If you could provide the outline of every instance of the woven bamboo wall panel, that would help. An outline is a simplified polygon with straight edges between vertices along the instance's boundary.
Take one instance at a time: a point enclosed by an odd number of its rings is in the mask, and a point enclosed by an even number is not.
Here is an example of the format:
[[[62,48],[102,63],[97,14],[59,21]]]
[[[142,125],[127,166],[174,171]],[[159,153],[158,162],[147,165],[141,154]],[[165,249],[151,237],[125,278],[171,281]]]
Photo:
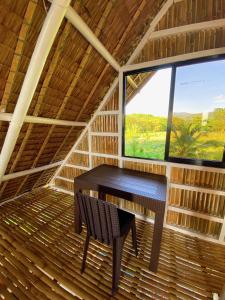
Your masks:
[[[65,166],[61,171],[59,174],[59,176],[67,178],[73,180],[75,176],[76,177],[84,173],[85,171],[80,169],[71,167]]]
[[[92,164],[93,168],[98,166],[102,164],[106,164],[111,165],[118,166],[118,160],[116,159],[101,157],[96,156],[92,156]]]
[[[70,164],[75,164],[73,165],[88,167],[89,165],[89,156],[85,154],[76,153],[72,153],[72,154],[68,160],[69,165]]]
[[[97,153],[105,153],[115,155],[119,154],[118,153],[118,137],[104,136],[92,136],[92,152]]]
[[[88,138],[87,134],[85,135],[84,136],[79,143],[76,148],[78,150],[84,151],[88,151],[89,150],[88,145]]]
[[[56,178],[55,181],[55,185],[58,187],[71,192],[74,192],[74,184],[65,180],[60,179]]]
[[[92,126],[92,131],[95,132],[118,132],[118,116],[116,115],[106,115],[104,116],[98,116],[95,120]]]
[[[61,161],[59,160],[64,160],[68,153],[71,149],[74,144],[74,142],[77,138],[80,132],[79,131],[78,132],[76,127],[72,127],[66,136],[62,143],[58,148],[58,149],[55,154],[52,160],[52,162]]]
[[[157,174],[164,175],[166,174],[166,166],[148,163],[143,163],[132,161],[124,161],[123,163],[123,167],[126,168],[135,170],[140,171],[144,171],[144,172]]]
[[[171,188],[169,194],[169,205],[170,205],[187,209],[219,217],[224,217],[225,213],[225,196],[223,196],[212,194],[182,189],[175,188]]]
[[[107,102],[105,106],[104,105],[102,110],[105,111],[109,111],[118,110],[119,108],[119,99],[118,90],[116,87],[116,91],[113,94],[113,95],[109,101]]]
[[[190,229],[192,231],[209,236],[211,236],[217,238],[219,237],[220,232],[222,224],[216,222],[203,219],[197,217],[175,212],[169,210],[167,214],[167,223],[170,224],[178,226],[186,229]]]
[[[171,171],[171,182],[181,184],[193,186],[195,186],[207,188],[221,190],[225,191],[225,174],[221,173],[214,172],[208,171],[203,171],[191,169],[179,168],[173,167]]]
[[[42,172],[40,176],[36,182],[34,186],[34,188],[40,187],[45,185],[48,184],[53,174],[56,172],[57,168],[58,167],[54,168],[53,168]]]

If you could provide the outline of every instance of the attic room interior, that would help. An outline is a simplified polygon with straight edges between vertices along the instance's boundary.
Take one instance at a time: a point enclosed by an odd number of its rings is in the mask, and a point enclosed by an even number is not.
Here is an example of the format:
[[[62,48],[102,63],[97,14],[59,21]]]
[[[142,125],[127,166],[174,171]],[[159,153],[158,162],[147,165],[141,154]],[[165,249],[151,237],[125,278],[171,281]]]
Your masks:
[[[43,299],[125,300],[196,299],[225,299],[225,50],[225,0],[0,0],[0,246],[0,299]]]

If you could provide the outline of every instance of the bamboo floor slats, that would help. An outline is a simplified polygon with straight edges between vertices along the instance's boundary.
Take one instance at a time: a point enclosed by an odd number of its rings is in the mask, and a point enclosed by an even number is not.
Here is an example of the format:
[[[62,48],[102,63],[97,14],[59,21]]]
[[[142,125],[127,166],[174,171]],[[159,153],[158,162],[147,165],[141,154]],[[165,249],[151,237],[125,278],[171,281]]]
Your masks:
[[[87,267],[84,273],[80,274],[81,261],[85,236],[85,229],[80,236],[74,233],[73,214],[73,197],[66,194],[43,188],[34,191],[2,206],[0,212],[0,298],[5,299],[83,299],[87,300],[102,299],[183,299],[212,299],[212,292],[219,292],[225,281],[225,247],[184,235],[168,229],[164,229],[159,264],[158,273],[153,273],[148,270],[148,263],[151,253],[152,225],[141,220],[137,220],[138,257],[135,258],[131,243],[131,236],[129,235],[124,247],[122,266],[122,273],[118,292],[113,298],[110,294],[111,288],[111,268],[112,260],[110,248],[95,241],[91,241],[87,259]]]

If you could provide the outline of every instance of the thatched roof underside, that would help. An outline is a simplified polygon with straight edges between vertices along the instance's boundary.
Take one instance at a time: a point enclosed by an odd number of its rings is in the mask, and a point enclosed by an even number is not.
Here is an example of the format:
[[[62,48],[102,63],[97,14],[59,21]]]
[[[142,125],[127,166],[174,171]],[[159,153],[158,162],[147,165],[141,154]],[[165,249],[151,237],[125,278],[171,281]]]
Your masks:
[[[61,26],[47,60],[27,115],[74,121],[89,121],[111,84],[118,74],[82,36],[65,18]],[[42,26],[46,13],[42,0],[0,0],[0,112],[13,113],[38,35]],[[151,0],[97,1],[86,0],[71,2],[74,8],[118,62],[121,65],[125,64],[134,49],[148,28],[152,20],[164,3],[164,0]],[[63,160],[75,142],[81,131],[82,127],[73,127],[24,123],[7,169],[7,174],[42,166],[55,162]],[[149,41],[136,61],[138,62],[224,46],[225,42],[225,29],[221,27],[166,37]],[[221,18],[225,18],[225,0],[185,0],[176,2],[157,26],[157,30]],[[4,200],[26,192],[36,187],[46,184],[55,172],[55,168],[4,182],[0,185],[0,199]],[[0,151],[3,145],[8,126],[8,122],[0,122]],[[49,4],[45,1],[48,9]]]

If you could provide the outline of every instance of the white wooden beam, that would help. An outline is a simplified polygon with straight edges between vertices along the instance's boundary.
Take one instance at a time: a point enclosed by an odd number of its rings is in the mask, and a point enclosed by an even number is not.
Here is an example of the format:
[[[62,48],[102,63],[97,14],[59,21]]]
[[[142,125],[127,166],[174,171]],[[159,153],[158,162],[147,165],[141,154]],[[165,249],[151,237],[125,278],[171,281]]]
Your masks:
[[[73,126],[71,127],[78,126],[85,126],[88,124],[85,122],[78,122],[74,121],[62,120],[47,118],[31,116],[25,116],[24,122],[27,123],[46,124],[48,125],[51,124],[63,126]],[[8,121],[8,122],[12,121],[13,115],[14,114],[8,113],[0,113],[0,121]]]
[[[71,6],[69,6],[66,13],[66,17],[71,23],[84,37],[99,53],[115,70],[119,72],[120,68],[121,68],[119,64],[95,35],[85,22],[83,20]],[[137,88],[137,86],[133,79],[130,77],[128,77],[128,81],[129,83],[133,88]]]
[[[60,161],[58,162],[43,166],[31,169],[22,171],[9,174],[3,176],[2,181],[6,181],[17,178],[23,176],[29,175],[35,173],[46,170],[56,167],[57,167],[63,163],[63,161]]]
[[[47,58],[59,28],[62,22],[68,7],[70,3],[70,0],[54,0],[48,12],[43,25],[40,33],[33,53],[24,80],[17,102],[13,115],[12,121],[10,123],[5,139],[1,152],[0,159],[0,184],[4,175],[9,161],[12,154],[15,146],[26,115],[33,97],[36,88],[39,80]]]
[[[111,111],[101,111],[97,114],[100,116],[103,115],[118,115],[119,113],[119,111],[115,110]]]
[[[150,67],[163,65],[165,64],[169,64],[177,62],[186,61],[191,59],[204,58],[202,57],[214,56],[222,54],[225,54],[225,47],[220,47],[222,48],[217,48],[206,50],[198,51],[190,53],[169,57],[151,61],[136,64],[130,65],[126,65],[122,67],[122,71],[125,72],[130,71],[137,70]]]
[[[212,216],[208,214],[201,213],[196,211],[186,209],[179,207],[168,205],[168,210],[171,211],[188,215],[207,220],[220,223],[223,223],[223,218]]]
[[[221,27],[225,27],[225,18],[221,19],[219,19],[210,21],[195,23],[182,26],[175,27],[162,30],[156,31],[151,34],[150,39],[154,39],[166,37],[172,35],[183,34],[181,33],[192,32],[197,31],[204,30]]]
[[[103,136],[114,137],[118,137],[119,135],[119,133],[117,132],[90,132],[90,135],[95,136]]]

